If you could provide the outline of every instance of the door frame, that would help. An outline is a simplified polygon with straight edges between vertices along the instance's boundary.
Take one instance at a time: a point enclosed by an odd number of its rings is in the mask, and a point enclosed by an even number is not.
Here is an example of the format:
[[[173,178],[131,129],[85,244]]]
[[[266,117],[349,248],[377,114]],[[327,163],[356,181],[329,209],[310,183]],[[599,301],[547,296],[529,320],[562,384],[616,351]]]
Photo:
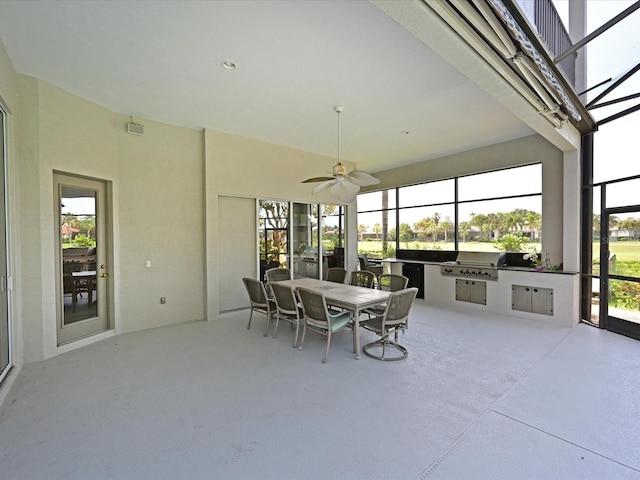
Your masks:
[[[113,248],[112,182],[103,179],[61,171],[53,171],[54,195],[55,243],[56,279],[55,284],[57,309],[56,318],[56,343],[58,347],[65,346],[80,340],[107,332],[115,329],[113,310]],[[60,179],[68,179],[68,184],[80,188],[92,189],[91,187],[83,186],[83,182],[99,183],[103,190],[103,206],[96,198],[96,215],[101,214],[104,232],[99,243],[96,258],[96,280],[101,286],[97,287],[102,292],[98,294],[98,308],[102,316],[92,317],[94,319],[101,318],[104,323],[101,328],[90,333],[77,335],[70,339],[61,337],[60,333],[63,328],[70,328],[64,325],[64,298],[62,282],[62,250],[59,236],[60,228],[59,184],[61,184]],[[87,319],[76,323],[81,324],[92,319]],[[105,275],[101,279],[101,273]]]
[[[601,208],[600,274],[599,280],[600,284],[600,302],[599,309],[600,327],[616,333],[640,340],[640,324],[632,322],[616,317],[610,315],[608,303],[609,299],[609,280],[619,280],[640,283],[640,278],[617,275],[609,272],[609,256],[610,252],[609,243],[609,219],[611,215],[625,213],[640,212],[640,205],[631,205],[622,207],[606,208]],[[603,188],[602,196],[604,205],[606,195]]]
[[[7,112],[0,100],[0,167],[2,170],[2,184],[3,194],[0,198],[4,201],[0,203],[4,217],[1,232],[4,236],[4,249],[0,250],[0,254],[4,259],[4,272],[0,271],[0,288],[6,296],[6,319],[0,317],[0,321],[7,321],[7,332],[8,363],[4,369],[0,368],[0,386],[14,365],[13,326],[12,301],[12,281],[10,232],[9,211],[9,182],[7,121],[8,117]]]

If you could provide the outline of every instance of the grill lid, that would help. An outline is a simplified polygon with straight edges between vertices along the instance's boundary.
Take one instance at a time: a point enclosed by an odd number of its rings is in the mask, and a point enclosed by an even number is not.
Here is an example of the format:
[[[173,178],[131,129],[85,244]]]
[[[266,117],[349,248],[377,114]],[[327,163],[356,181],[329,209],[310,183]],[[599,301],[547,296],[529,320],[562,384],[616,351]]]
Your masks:
[[[457,256],[456,261],[459,265],[468,265],[490,267],[496,268],[503,265],[505,261],[505,254],[502,252],[476,252],[460,251]]]

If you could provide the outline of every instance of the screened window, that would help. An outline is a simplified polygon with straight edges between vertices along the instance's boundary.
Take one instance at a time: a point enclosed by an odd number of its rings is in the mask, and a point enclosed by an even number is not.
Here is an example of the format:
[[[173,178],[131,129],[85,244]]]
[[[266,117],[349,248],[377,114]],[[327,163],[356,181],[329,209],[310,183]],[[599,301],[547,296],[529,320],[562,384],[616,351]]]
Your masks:
[[[542,230],[542,167],[540,163],[520,167],[516,167],[364,194],[358,196],[358,252],[363,253],[377,253],[384,258],[394,256],[396,249],[491,251],[501,250],[512,251],[540,250]]]

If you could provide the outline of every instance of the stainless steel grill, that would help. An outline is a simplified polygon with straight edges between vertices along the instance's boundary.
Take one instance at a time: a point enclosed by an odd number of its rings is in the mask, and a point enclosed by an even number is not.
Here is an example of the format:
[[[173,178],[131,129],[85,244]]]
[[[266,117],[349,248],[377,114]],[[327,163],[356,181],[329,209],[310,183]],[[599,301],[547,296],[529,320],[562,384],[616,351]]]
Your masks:
[[[505,259],[505,254],[500,252],[459,252],[455,261],[441,263],[441,275],[455,277],[471,278],[498,281],[498,267],[504,265]]]

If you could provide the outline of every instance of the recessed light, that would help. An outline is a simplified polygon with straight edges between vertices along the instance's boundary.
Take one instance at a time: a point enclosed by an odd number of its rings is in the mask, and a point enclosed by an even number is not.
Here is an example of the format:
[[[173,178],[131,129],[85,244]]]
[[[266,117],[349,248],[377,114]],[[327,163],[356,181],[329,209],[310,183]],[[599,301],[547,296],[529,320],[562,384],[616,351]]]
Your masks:
[[[235,70],[236,68],[236,64],[230,61],[224,61],[220,63],[224,69],[231,70]]]

